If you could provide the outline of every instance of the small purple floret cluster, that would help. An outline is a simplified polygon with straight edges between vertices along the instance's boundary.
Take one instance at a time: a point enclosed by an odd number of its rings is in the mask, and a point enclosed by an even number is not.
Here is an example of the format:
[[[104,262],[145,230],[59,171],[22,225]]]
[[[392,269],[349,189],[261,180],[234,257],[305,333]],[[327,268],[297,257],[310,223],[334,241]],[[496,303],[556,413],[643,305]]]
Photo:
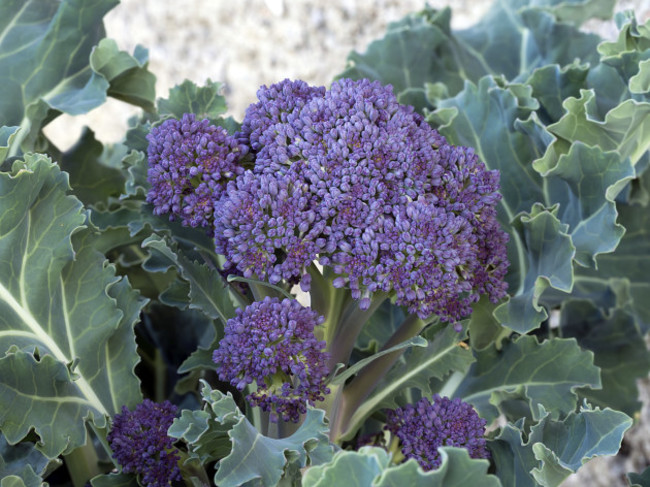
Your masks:
[[[221,380],[228,381],[240,391],[255,381],[257,389],[248,395],[247,399],[253,407],[258,406],[269,413],[272,421],[282,420],[297,422],[306,411],[306,404],[322,401],[329,391],[325,384],[328,371],[326,364],[329,355],[323,351],[327,343],[314,337],[314,328],[323,322],[323,317],[292,299],[266,298],[262,301],[255,302],[244,309],[238,309],[236,317],[229,319],[225,327],[225,336],[221,339],[219,348],[214,351],[213,360],[219,365],[218,372]]]
[[[367,80],[336,80],[329,89],[309,86],[305,82],[287,80],[258,90],[258,102],[248,108],[240,132],[232,137],[187,115],[180,121],[167,121],[150,133],[150,199],[158,213],[169,212],[191,225],[213,225],[217,252],[226,257],[226,271],[275,283],[283,280],[309,290],[308,267],[315,261],[334,270],[333,286],[349,288],[362,309],[368,308],[375,293],[387,293],[423,319],[433,313],[452,323],[471,313],[471,306],[483,293],[495,303],[505,295],[506,251],[507,236],[496,219],[498,171],[488,171],[471,148],[450,146],[413,108],[399,104],[391,87]],[[246,153],[246,170],[236,163]]]
[[[107,436],[114,457],[122,467],[123,472],[137,474],[140,478],[142,484],[148,487],[160,487],[167,486],[173,481],[181,481],[181,476],[178,464],[180,457],[174,447],[172,438],[166,434],[176,415],[177,407],[167,401],[159,404],[146,399],[131,412],[125,405],[121,413],[115,414],[111,430]]]
[[[489,453],[486,447],[486,441],[484,437],[486,421],[480,418],[471,405],[457,398],[452,400],[435,394],[431,402],[426,398],[422,398],[414,405],[409,404],[404,407],[389,411],[385,428],[395,435],[399,439],[402,453],[407,459],[414,458],[425,471],[436,469],[440,466],[441,460],[438,448],[442,446],[462,447],[468,450],[470,458],[489,458]]]
[[[226,181],[243,172],[243,168],[238,164],[239,160],[247,151],[247,147],[238,143],[224,128],[211,125],[207,119],[198,122],[194,114],[184,114],[181,120],[169,119],[151,130],[147,137],[149,142],[148,153],[149,168],[148,179],[152,186],[146,200],[154,205],[154,214],[170,213],[172,218],[180,220],[184,224],[190,226],[208,226],[212,224],[215,204],[221,197]]]

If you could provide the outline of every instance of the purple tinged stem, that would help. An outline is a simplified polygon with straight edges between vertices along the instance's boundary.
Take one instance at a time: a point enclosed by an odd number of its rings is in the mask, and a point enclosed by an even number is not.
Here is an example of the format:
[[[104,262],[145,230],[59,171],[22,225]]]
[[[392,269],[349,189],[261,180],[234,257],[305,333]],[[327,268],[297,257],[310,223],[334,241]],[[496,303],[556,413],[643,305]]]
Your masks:
[[[335,441],[345,436],[349,429],[352,416],[365,399],[373,392],[379,382],[403,354],[406,349],[401,349],[382,356],[373,361],[371,366],[364,367],[342,391],[342,395],[336,417],[331,419],[330,437]],[[380,351],[388,349],[418,335],[429,324],[414,314],[407,316],[400,326],[383,346]]]

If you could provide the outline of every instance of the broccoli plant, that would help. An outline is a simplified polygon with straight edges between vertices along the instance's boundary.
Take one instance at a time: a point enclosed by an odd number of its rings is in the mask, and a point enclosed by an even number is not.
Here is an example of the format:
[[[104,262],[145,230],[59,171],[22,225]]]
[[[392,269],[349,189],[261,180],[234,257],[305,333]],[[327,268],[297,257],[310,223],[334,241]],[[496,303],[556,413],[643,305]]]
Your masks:
[[[472,29],[452,31],[449,10],[424,9],[394,24],[362,54],[351,53],[347,69],[325,87],[299,80],[274,80],[260,89],[240,122],[227,115],[220,83],[181,84],[157,99],[144,48],[126,54],[104,35],[101,19],[116,1],[42,0],[0,5],[0,71],[6,88],[0,96],[0,480],[7,485],[111,485],[326,486],[335,485],[556,486],[594,456],[615,455],[640,408],[636,380],[650,372],[650,358],[645,343],[650,321],[648,294],[649,116],[647,61],[650,51],[650,25],[638,24],[632,12],[618,14],[619,38],[609,43],[578,29],[587,18],[612,16],[614,0],[500,1]],[[41,129],[61,114],[81,114],[102,104],[108,95],[141,107],[121,142],[103,145],[87,130],[73,148],[62,152]],[[630,482],[642,483],[646,473],[630,474]]]

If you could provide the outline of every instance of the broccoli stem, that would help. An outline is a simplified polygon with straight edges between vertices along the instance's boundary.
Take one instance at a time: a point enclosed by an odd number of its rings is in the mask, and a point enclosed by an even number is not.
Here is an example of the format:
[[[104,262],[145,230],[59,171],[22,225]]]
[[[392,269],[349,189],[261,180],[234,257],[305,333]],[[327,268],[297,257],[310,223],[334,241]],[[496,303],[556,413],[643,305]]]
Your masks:
[[[98,455],[89,436],[85,445],[74,450],[70,453],[64,456],[65,465],[68,471],[74,487],[82,487],[92,478],[100,474],[105,473],[99,468]]]
[[[343,388],[336,412],[336,417],[331,418],[330,438],[334,441],[341,440],[349,434],[352,425],[349,424],[353,414],[376,387],[378,383],[404,352],[404,348],[382,356],[373,361],[372,364],[361,369],[351,382]],[[400,326],[383,346],[380,351],[386,350],[407,340],[418,335],[429,323],[421,319],[414,313],[405,318]]]

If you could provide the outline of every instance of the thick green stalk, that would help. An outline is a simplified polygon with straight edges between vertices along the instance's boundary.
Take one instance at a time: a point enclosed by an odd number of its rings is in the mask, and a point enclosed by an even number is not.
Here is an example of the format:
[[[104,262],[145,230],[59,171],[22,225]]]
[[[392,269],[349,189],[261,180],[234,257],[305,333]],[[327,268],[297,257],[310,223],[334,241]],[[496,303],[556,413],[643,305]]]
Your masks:
[[[330,354],[330,358],[328,363],[330,370],[338,363],[347,364],[359,334],[368,320],[387,297],[386,293],[379,292],[374,294],[368,309],[362,311],[359,307],[359,302],[350,298],[347,302],[341,313],[340,318],[327,337],[327,350]]]
[[[404,348],[381,356],[370,364],[362,369],[350,383],[345,386],[338,401],[336,415],[331,418],[330,438],[334,441],[339,440],[348,432],[350,419],[357,409],[372,392],[380,381],[404,352]],[[400,326],[383,346],[381,351],[386,350],[418,335],[428,324],[413,314],[406,317]]]
[[[99,466],[98,456],[91,439],[89,437],[85,445],[74,450],[70,453],[64,456],[65,465],[68,471],[74,487],[82,487],[92,478],[100,474],[104,473]]]

